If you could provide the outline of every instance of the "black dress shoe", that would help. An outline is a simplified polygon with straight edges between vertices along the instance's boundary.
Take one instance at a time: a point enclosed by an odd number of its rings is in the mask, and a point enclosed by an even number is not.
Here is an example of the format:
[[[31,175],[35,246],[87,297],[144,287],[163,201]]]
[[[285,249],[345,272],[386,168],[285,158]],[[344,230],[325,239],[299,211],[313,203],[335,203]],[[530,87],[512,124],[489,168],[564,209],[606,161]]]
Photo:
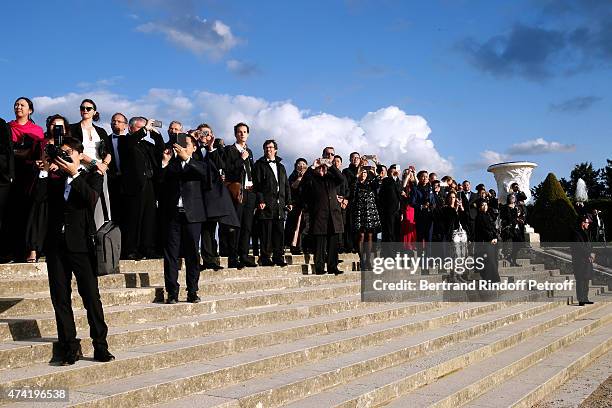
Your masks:
[[[229,261],[228,264],[228,268],[231,268],[242,269],[243,267],[242,263],[238,261]]]
[[[321,269],[316,269],[315,272],[316,275],[324,275],[325,273],[325,271]]]
[[[177,304],[178,302],[178,298],[173,296],[169,296],[166,301],[165,303],[168,304]]]
[[[277,259],[279,260],[273,260],[273,263],[277,266],[281,267],[285,267],[289,264],[288,263],[281,259]]]
[[[589,304],[594,304],[594,302],[588,300],[582,303]]]
[[[291,247],[290,252],[293,255],[302,255],[303,253],[300,248],[296,247]]]
[[[220,264],[213,262],[209,262],[211,263],[206,263],[205,266],[207,269],[211,269],[215,271],[217,271],[223,269],[224,269]]]
[[[194,303],[200,303],[201,300],[199,296],[198,296],[196,292],[189,292],[187,296],[187,302]]]
[[[269,258],[261,257],[259,259],[259,264],[262,266],[274,266],[274,262]]]
[[[139,253],[135,252],[133,253],[127,254],[124,258],[124,259],[129,260],[141,260],[143,257]]]
[[[80,345],[79,345],[77,350],[75,351],[70,351],[65,354],[61,359],[61,365],[64,366],[72,365],[81,358],[83,357],[82,349]]]
[[[343,271],[338,269],[339,268],[336,268],[331,270],[327,273],[330,274],[339,275],[344,273]]]
[[[241,259],[241,262],[244,266],[249,267],[257,267],[257,264],[251,260],[247,258],[243,259]]]
[[[580,302],[579,301],[578,306],[584,306],[587,304],[584,302]]]
[[[114,356],[107,350],[101,351],[95,350],[94,353],[94,360],[98,361],[99,362],[109,362],[115,360],[115,356]]]

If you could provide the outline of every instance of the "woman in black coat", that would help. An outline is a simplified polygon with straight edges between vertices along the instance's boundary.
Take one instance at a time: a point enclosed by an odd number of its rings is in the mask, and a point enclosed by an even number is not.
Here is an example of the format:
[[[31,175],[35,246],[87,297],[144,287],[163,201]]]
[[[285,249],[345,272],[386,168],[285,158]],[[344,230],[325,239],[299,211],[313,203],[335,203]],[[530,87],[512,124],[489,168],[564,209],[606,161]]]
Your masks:
[[[288,179],[291,191],[292,205],[292,209],[287,213],[287,217],[285,225],[285,245],[289,246],[292,254],[297,255],[302,253],[301,246],[301,236],[305,223],[303,219],[303,214],[304,204],[299,192],[301,182],[308,166],[307,161],[302,158],[298,158],[294,165],[294,170],[291,174]]]
[[[441,234],[441,242],[433,245],[441,245],[443,257],[453,257],[451,258],[465,257],[467,252],[467,242],[453,242],[453,235],[454,231],[460,228],[464,210],[463,211],[462,201],[456,197],[455,191],[451,191],[447,194],[444,206],[435,208],[433,211],[434,222]],[[450,270],[449,280],[453,282],[466,282],[467,280],[461,275],[457,275],[454,270]]]
[[[580,306],[593,303],[588,298],[588,294],[589,280],[592,279],[593,271],[593,264],[595,257],[588,233],[588,228],[592,221],[589,215],[582,215],[579,220],[579,227],[574,231],[572,249],[572,261],[573,273],[575,277],[577,298]]]
[[[481,278],[493,282],[500,282],[498,270],[497,245],[498,241],[498,234],[493,220],[488,212],[488,204],[486,200],[477,200],[478,213],[475,220],[475,240],[476,244],[475,251],[476,256],[484,258],[484,267],[480,272]]]
[[[506,249],[505,255],[512,266],[519,266],[516,261],[518,252],[522,246],[521,244],[525,239],[524,235],[525,227],[525,214],[522,206],[518,206],[516,203],[516,196],[510,193],[507,197],[507,204],[501,208],[500,214],[501,224],[501,236],[504,242]],[[508,246],[511,249],[508,251]]]

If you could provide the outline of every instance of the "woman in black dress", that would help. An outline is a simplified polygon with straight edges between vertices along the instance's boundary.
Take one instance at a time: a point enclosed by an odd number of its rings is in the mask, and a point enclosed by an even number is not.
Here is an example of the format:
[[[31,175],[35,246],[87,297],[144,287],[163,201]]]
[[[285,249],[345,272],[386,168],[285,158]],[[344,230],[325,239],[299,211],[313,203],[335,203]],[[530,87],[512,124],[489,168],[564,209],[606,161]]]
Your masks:
[[[445,205],[434,210],[434,221],[442,235],[442,241],[439,245],[443,246],[443,256],[452,258],[465,257],[467,254],[467,242],[455,242],[454,237],[454,232],[460,229],[461,224],[460,220],[463,215],[463,208],[461,200],[457,199],[455,191],[451,191],[446,195]],[[449,277],[450,282],[464,282],[468,281],[460,274],[458,275],[451,269]]]
[[[488,204],[486,200],[477,200],[478,213],[475,220],[475,256],[484,258],[484,267],[480,272],[481,278],[493,282],[500,282],[498,270],[497,246],[498,240],[497,230],[495,224],[488,211]]]
[[[352,213],[353,227],[356,234],[359,247],[362,269],[367,270],[371,270],[371,262],[372,242],[373,234],[379,231],[381,227],[380,219],[376,203],[376,198],[374,191],[373,177],[368,178],[368,169],[362,166],[358,171],[354,191],[354,204],[351,208]]]

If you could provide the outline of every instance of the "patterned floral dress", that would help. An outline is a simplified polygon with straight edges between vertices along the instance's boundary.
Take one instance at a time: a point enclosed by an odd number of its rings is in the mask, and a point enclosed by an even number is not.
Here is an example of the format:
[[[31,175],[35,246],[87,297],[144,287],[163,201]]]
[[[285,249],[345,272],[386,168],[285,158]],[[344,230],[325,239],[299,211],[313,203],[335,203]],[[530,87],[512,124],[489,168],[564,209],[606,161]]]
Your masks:
[[[358,181],[355,184],[354,195],[355,205],[351,206],[353,213],[353,229],[357,232],[378,232],[381,228],[380,218],[379,216],[376,204],[376,199],[373,188],[372,181],[374,179],[369,179],[362,183]]]

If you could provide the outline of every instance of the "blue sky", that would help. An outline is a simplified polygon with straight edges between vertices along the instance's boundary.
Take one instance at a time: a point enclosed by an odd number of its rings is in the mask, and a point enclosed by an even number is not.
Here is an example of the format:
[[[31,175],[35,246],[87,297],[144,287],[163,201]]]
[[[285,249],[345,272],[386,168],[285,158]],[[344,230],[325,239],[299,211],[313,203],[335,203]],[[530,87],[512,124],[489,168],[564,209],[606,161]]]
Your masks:
[[[612,3],[604,0],[440,1],[277,1],[249,2],[143,0],[122,2],[105,1],[4,3],[4,20],[1,28],[4,50],[0,60],[1,117],[12,118],[12,101],[21,94],[35,99],[39,124],[46,115],[59,112],[76,121],[81,97],[92,97],[97,103],[105,126],[115,111],[159,117],[166,123],[177,118],[189,126],[209,120],[219,137],[231,140],[231,125],[240,119],[252,123],[252,145],[259,156],[261,141],[270,136],[279,139],[280,153],[289,162],[301,155],[312,159],[328,143],[346,157],[351,150],[379,154],[385,161],[411,164],[493,185],[493,177],[484,170],[489,163],[507,160],[529,160],[540,164],[531,181],[538,182],[550,171],[567,178],[574,163],[590,160],[599,168],[612,156],[611,126]]]

